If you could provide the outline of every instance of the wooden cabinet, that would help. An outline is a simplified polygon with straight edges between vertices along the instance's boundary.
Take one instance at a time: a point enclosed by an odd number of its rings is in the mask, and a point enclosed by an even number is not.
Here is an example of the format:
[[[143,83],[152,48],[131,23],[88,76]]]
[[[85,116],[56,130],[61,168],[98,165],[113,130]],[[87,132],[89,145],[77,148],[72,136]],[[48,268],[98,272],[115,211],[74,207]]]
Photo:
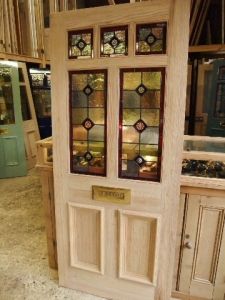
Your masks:
[[[225,232],[224,228],[225,214],[225,191],[196,188],[184,188],[181,197],[181,204],[183,203],[184,210],[181,210],[180,219],[183,219],[182,230],[179,230],[180,234],[180,252],[176,286],[177,290],[188,297],[183,299],[190,299],[189,296],[202,298],[204,299],[223,300],[225,296],[225,270],[224,265],[225,253],[224,249],[225,243]]]

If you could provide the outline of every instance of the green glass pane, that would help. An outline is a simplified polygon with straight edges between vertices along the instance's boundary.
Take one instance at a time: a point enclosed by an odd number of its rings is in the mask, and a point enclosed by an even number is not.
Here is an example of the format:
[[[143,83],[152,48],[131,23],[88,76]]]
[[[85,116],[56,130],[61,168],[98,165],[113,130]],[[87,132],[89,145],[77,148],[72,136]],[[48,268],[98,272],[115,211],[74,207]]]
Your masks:
[[[160,91],[147,91],[141,98],[141,107],[144,108],[160,108]]]
[[[88,99],[89,99],[89,107],[104,107],[105,103],[104,104],[105,100],[105,95],[104,91],[92,91],[94,92],[90,95]]]
[[[123,126],[122,141],[122,142],[131,143],[138,143],[139,141],[139,134],[133,126]]]
[[[72,109],[72,123],[74,124],[78,124],[76,125],[82,124],[83,121],[88,117],[87,110],[86,108],[74,108],[76,109]]]
[[[73,139],[79,141],[86,141],[87,139],[87,131],[82,125],[80,126],[73,126]]]
[[[151,160],[155,161],[155,158],[159,157],[158,156],[158,145],[154,145],[142,144],[140,146],[140,155],[147,161],[151,161]]]
[[[159,110],[157,109],[142,109],[141,112],[142,119],[146,124],[148,126],[159,126],[159,122],[160,118]]]
[[[149,35],[151,31],[150,28],[140,28],[139,31],[139,41],[141,41],[145,40],[148,35]]]
[[[91,52],[92,50],[91,45],[87,45],[82,52],[82,55],[85,56],[91,56]]]
[[[77,141],[73,141],[73,153],[74,153],[78,156],[84,156],[84,154],[88,151],[87,142],[83,141],[84,142]]]
[[[157,52],[158,51],[162,51],[163,49],[163,44],[162,40],[158,40],[151,46],[151,50]]]
[[[81,52],[77,47],[73,46],[71,47],[70,48],[70,56],[81,56]]]
[[[103,53],[109,55],[114,53],[114,50],[111,45],[107,43],[108,44],[104,44],[103,49]]]
[[[138,51],[140,52],[144,52],[142,53],[146,52],[150,52],[151,50],[150,46],[144,41],[140,41],[139,44],[139,48]]]
[[[140,106],[140,96],[135,92],[137,91],[124,91],[123,94],[123,107],[126,108],[139,108]]]
[[[120,43],[119,44],[116,48],[115,51],[116,54],[125,54],[126,50],[126,46],[125,42],[122,42]]]
[[[73,91],[72,94],[72,106],[73,108],[78,107],[87,107],[87,97],[83,92],[79,92]]]
[[[98,142],[90,141],[89,144],[89,150],[93,156],[94,157],[103,157],[104,155],[104,143],[102,142]]]
[[[134,125],[140,118],[140,109],[124,109],[123,112],[123,125]]]
[[[83,91],[83,90],[87,85],[87,74],[73,74],[72,77],[72,89],[78,91]]]
[[[79,34],[75,34],[77,35],[72,35],[71,40],[71,45],[73,45],[73,46],[77,44],[77,42],[81,39],[81,35]]]
[[[127,159],[132,160],[136,158],[139,154],[139,144],[131,144],[123,143],[122,146],[122,153],[123,159]]]
[[[161,87],[161,72],[143,72],[143,84],[149,89],[160,89]]]
[[[141,143],[146,144],[158,144],[159,136],[159,132],[158,128],[146,128],[141,134]]]
[[[95,124],[101,124],[103,125],[105,121],[104,118],[105,116],[104,111],[105,113],[104,109],[98,108],[90,108],[89,111],[89,117],[93,122]]]
[[[100,73],[95,73],[91,74],[88,74],[88,84],[93,88],[91,89],[100,90],[104,90],[105,87],[104,74]]]
[[[92,141],[104,141],[104,126],[100,125],[96,125],[89,130],[89,140]]]
[[[124,72],[123,77],[124,75],[123,85],[123,89],[126,90],[136,90],[136,89],[141,83],[141,72]]]

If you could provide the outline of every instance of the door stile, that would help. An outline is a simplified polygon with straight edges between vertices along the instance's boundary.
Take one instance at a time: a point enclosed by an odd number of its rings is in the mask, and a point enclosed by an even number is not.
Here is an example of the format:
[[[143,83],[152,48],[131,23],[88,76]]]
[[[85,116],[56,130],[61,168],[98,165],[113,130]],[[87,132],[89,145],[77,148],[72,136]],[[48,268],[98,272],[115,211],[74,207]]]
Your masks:
[[[187,78],[188,44],[189,17],[190,7],[190,0],[181,1],[177,0],[171,0],[170,15],[170,19],[168,29],[168,61],[167,78],[170,78],[166,85],[165,106],[165,111],[163,148],[162,163],[162,201],[164,204],[164,211],[162,217],[162,231],[161,236],[160,261],[158,277],[158,285],[156,291],[156,295],[155,299],[160,300],[166,300],[171,298],[173,270],[175,255],[175,249],[177,224],[179,208],[180,184],[181,164],[182,160],[183,142],[185,107],[185,101]]]

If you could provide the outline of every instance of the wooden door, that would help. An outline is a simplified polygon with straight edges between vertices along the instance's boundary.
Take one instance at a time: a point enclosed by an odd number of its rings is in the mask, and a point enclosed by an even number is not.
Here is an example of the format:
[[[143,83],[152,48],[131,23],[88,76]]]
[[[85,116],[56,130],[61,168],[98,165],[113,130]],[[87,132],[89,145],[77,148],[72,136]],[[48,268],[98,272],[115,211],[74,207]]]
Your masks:
[[[224,228],[225,212],[225,207],[224,192],[217,192],[218,197],[214,191],[215,196],[205,196],[204,193],[199,195],[187,194],[186,197],[185,220],[183,238],[183,245],[181,253],[181,262],[180,275],[178,287],[179,291],[187,295],[194,297],[200,297],[204,299],[208,299],[219,300],[224,299],[225,291],[225,287],[224,278],[225,274],[224,265],[224,252],[225,232]],[[203,192],[207,195],[207,191]]]
[[[208,118],[207,131],[207,135],[214,136],[225,137],[225,60],[216,60],[213,64],[212,81],[211,86],[208,87],[209,92],[208,95]]]
[[[24,142],[24,138],[22,124],[22,119],[20,98],[19,87],[18,70],[17,65],[10,63],[1,63],[0,66],[0,178],[23,176],[27,175],[27,167],[25,155]]]
[[[22,63],[19,63],[19,81],[21,104],[23,122],[24,136],[25,147],[26,151],[27,162],[28,170],[34,167],[36,163],[37,154],[36,147],[36,141],[40,140],[40,137],[34,105],[33,99],[30,87],[27,70],[26,68],[26,64]]]
[[[178,213],[179,193],[187,68],[189,1],[159,1],[154,0],[140,3],[77,10],[73,12],[56,13],[52,15],[51,26],[51,53],[52,75],[54,176],[59,275],[59,285],[81,290],[108,298],[117,299],[141,300],[154,299],[169,300],[171,293],[176,231],[176,219]]]

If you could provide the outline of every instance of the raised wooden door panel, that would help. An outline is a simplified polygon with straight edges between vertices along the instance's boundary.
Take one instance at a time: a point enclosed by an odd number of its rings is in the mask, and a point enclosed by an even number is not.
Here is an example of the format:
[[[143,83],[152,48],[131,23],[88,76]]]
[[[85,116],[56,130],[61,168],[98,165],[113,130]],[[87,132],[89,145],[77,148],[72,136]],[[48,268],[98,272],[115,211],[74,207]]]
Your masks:
[[[30,86],[30,84],[26,67],[26,64],[22,63],[19,63],[19,73],[20,91],[21,105],[23,122],[24,138],[26,153],[28,169],[30,169],[34,167],[36,163],[36,158],[37,154],[36,149],[36,141],[40,140],[40,136],[37,122],[36,113],[34,108],[34,104]]]
[[[63,13],[57,13],[52,16],[51,45],[54,146],[54,170],[59,278],[60,285],[115,299],[143,300],[154,299],[168,300],[171,295],[174,243],[178,210],[184,112],[188,38],[188,21],[189,1],[158,1],[154,0],[140,3],[95,8]],[[93,186],[99,186],[116,195],[111,188],[129,189],[132,199],[126,202],[120,199],[107,199],[107,192],[99,201],[91,195]]]
[[[221,279],[222,273],[224,277],[224,271],[218,269],[218,262],[222,263],[220,256],[223,255],[223,249],[221,248],[221,244],[224,238],[225,202],[223,198],[199,195],[189,195],[187,200],[185,228],[184,231],[183,248],[181,254],[181,268],[179,284],[179,291],[188,294],[192,296],[196,296],[208,299],[214,299],[214,294],[216,291],[216,285],[217,277]],[[223,284],[223,288],[225,292],[225,287]]]

